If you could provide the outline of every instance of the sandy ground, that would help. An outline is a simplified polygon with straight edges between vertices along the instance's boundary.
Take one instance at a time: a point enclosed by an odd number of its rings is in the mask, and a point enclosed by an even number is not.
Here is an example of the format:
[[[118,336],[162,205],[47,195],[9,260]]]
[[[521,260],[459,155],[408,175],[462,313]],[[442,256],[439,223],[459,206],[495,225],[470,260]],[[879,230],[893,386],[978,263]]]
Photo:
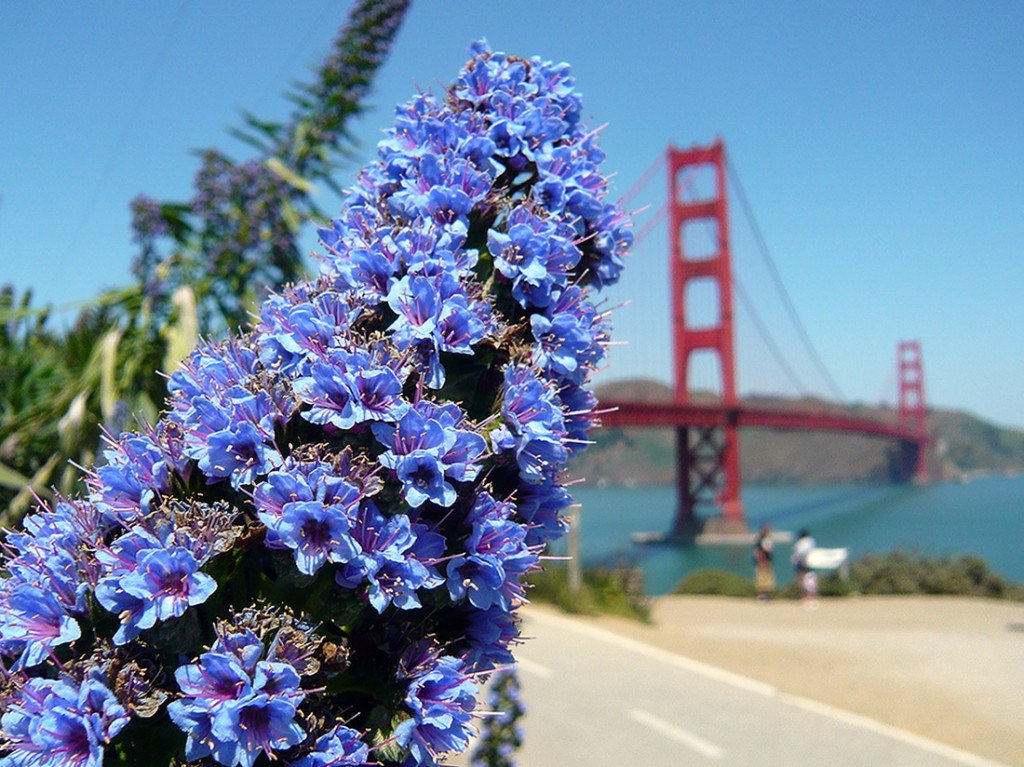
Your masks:
[[[763,604],[741,599],[667,596],[655,600],[652,626],[613,617],[584,618],[612,631],[770,684],[784,692],[816,700],[1007,764],[1024,765],[1024,604],[963,598],[925,597],[876,597],[821,600],[813,611],[796,602],[780,601]]]

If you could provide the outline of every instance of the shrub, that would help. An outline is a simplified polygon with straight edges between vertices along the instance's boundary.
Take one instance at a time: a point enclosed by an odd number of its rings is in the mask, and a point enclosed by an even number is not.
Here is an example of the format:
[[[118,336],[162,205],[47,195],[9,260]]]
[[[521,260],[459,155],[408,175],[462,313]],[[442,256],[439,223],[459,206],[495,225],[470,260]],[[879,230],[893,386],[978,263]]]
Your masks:
[[[726,570],[714,569],[705,569],[689,572],[675,587],[672,593],[679,594],[702,595],[715,595],[737,597],[753,598],[756,594],[754,583],[749,579]]]
[[[903,550],[888,553],[864,556],[852,565],[850,573],[851,589],[864,594],[923,594],[977,596],[997,598],[1024,599],[1024,587],[1009,582],[990,570],[984,559],[974,555],[962,555],[951,557],[928,557]]]
[[[567,567],[549,568],[531,575],[528,579],[530,589],[528,595],[531,601],[550,603],[570,613],[595,615],[600,614],[613,614],[646,622],[650,620],[650,601],[645,592],[642,571],[631,568],[588,568],[583,571],[581,589],[576,594],[570,589]]]

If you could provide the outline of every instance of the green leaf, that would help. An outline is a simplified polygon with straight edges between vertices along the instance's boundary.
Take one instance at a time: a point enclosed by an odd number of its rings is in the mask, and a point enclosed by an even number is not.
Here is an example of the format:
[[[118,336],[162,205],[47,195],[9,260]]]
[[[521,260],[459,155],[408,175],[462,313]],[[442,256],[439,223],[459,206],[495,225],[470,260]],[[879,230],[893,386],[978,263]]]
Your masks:
[[[0,514],[0,526],[7,527],[14,527],[24,516],[36,495],[48,499],[52,498],[52,494],[45,487],[54,469],[61,460],[60,454],[54,454],[27,482],[21,485],[21,489],[11,502],[7,510]],[[0,463],[0,467],[9,468]]]
[[[58,432],[61,448],[65,454],[70,454],[74,449],[84,429],[87,417],[87,405],[88,393],[83,391],[76,395],[65,413],[58,422]]]
[[[181,285],[172,294],[173,319],[164,329],[166,344],[163,366],[164,373],[169,374],[177,370],[183,360],[196,345],[199,334],[199,324],[195,296],[190,285]]]
[[[0,461],[0,485],[16,490],[19,490],[30,484],[30,479],[24,475]]]
[[[100,399],[102,419],[109,422],[113,417],[119,396],[117,354],[122,332],[118,327],[107,332],[100,341]]]
[[[303,178],[290,169],[277,157],[271,157],[264,161],[265,167],[294,188],[306,194],[311,194],[315,191],[315,187],[307,180]]]

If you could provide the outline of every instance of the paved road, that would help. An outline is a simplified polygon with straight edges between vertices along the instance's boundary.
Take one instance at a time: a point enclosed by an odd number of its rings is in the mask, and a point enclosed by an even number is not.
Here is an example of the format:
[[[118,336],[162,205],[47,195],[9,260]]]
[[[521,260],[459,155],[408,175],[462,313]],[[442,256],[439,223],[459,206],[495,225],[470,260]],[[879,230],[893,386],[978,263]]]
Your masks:
[[[520,767],[622,766],[664,767],[684,765],[723,767],[803,767],[821,765],[832,767],[950,767],[966,765],[992,767],[997,763],[865,718],[783,693],[772,687],[546,611],[534,610],[527,617],[524,634],[532,638],[519,649],[521,686],[529,711],[524,721],[525,743],[517,758]]]

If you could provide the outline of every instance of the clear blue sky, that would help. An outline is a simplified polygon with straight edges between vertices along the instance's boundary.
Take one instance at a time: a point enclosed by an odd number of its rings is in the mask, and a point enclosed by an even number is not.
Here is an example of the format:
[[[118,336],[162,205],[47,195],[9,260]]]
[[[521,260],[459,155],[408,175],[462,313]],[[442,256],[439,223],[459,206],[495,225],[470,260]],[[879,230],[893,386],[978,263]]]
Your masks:
[[[999,423],[1024,428],[1024,258],[1024,3],[1008,2],[614,2],[416,0],[370,98],[375,109],[357,125],[367,158],[393,107],[420,87],[437,89],[458,71],[471,40],[485,36],[496,50],[568,61],[594,123],[607,123],[602,142],[620,194],[673,142],[685,146],[722,136],[789,293],[824,363],[849,400],[875,402],[894,393],[895,342],[906,337],[922,340],[928,400],[935,406],[962,408]],[[38,300],[59,305],[90,298],[102,287],[125,283],[131,256],[127,204],[138,192],[173,201],[187,198],[196,163],[190,149],[217,145],[245,158],[247,151],[226,138],[241,108],[272,118],[287,113],[279,93],[320,60],[348,8],[346,1],[78,2],[0,4],[0,281],[33,288]],[[608,375],[666,375],[667,336],[664,241],[654,234],[635,257],[630,276],[613,301],[640,297],[621,313],[617,337],[628,340]],[[785,322],[738,206],[732,208],[739,279],[808,390],[829,393]],[[792,393],[741,309],[738,334],[740,391]],[[665,194],[661,175],[636,202],[660,206]]]

